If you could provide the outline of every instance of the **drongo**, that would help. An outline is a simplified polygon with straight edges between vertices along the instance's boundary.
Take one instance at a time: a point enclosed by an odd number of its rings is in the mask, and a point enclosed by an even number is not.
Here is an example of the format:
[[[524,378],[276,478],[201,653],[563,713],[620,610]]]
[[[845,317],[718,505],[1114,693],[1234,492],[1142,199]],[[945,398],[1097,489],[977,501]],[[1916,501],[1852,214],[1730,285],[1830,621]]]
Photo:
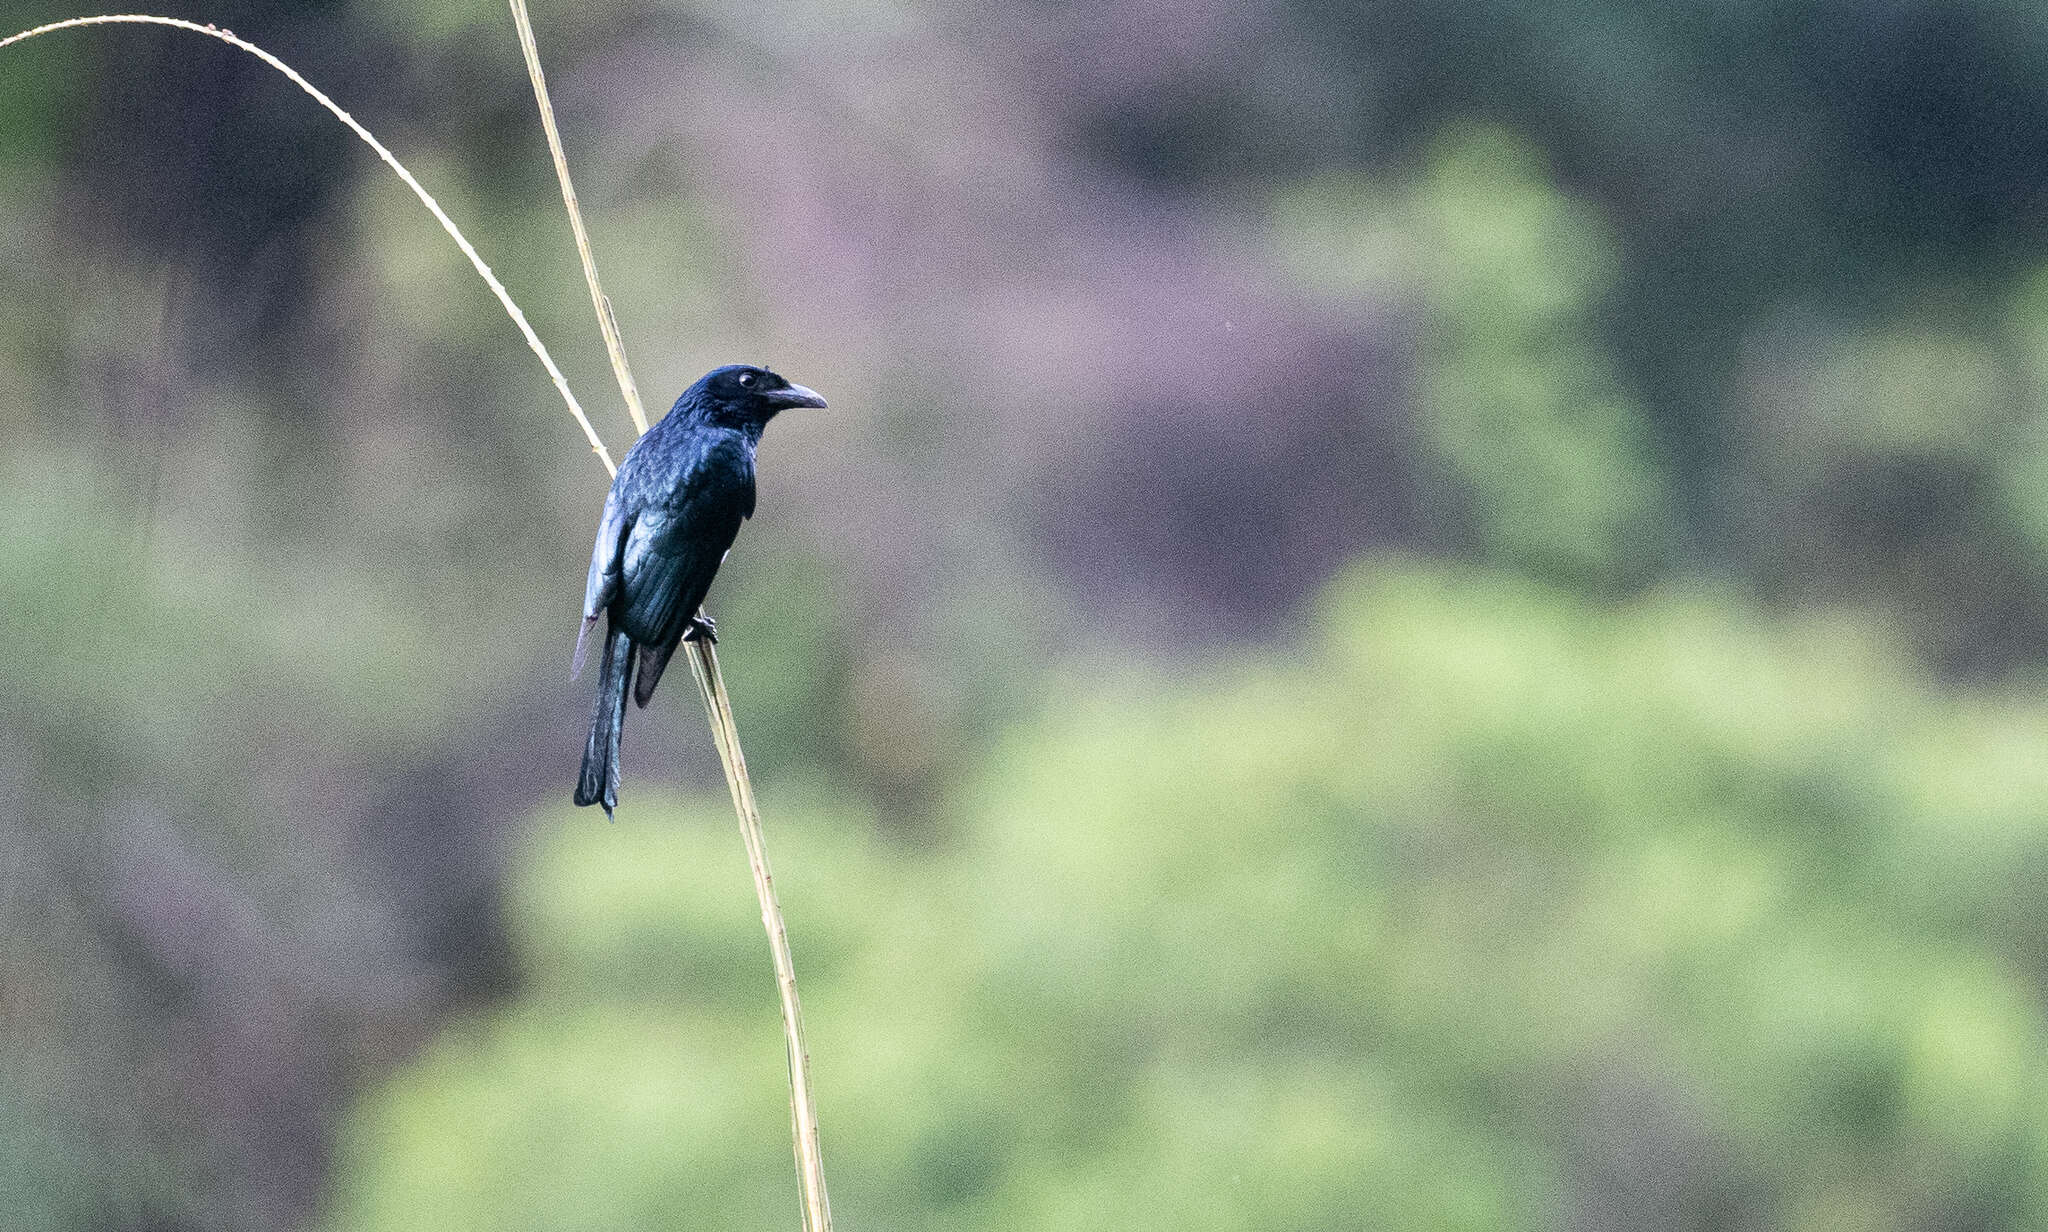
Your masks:
[[[628,693],[644,708],[679,642],[704,636],[715,641],[715,625],[698,610],[742,522],[755,511],[755,452],[766,422],[785,408],[826,406],[819,394],[759,366],[729,365],[712,370],[683,393],[666,417],[639,439],[619,467],[605,504],[590,566],[571,678],[580,673],[587,637],[601,615],[609,621],[599,669],[596,706],[574,796],[577,806],[601,803],[609,817],[618,800],[620,736]]]

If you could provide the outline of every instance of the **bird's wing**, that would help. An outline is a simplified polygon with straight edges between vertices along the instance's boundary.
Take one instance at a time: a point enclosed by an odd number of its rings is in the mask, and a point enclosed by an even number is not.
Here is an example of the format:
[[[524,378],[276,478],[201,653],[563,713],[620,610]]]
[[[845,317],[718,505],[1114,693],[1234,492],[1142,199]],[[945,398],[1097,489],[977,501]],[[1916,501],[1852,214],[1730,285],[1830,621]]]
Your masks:
[[[586,621],[593,620],[608,607],[617,594],[621,583],[621,564],[630,518],[618,490],[615,486],[607,498],[595,542],[587,581],[583,615]]]
[[[696,460],[679,483],[672,503],[643,510],[627,531],[622,554],[620,592],[613,611],[638,644],[668,645],[681,637],[689,619],[701,604],[721,562],[753,504],[754,484],[745,457],[715,445]]]
[[[681,642],[656,645],[640,646],[638,666],[635,676],[633,694],[636,705],[645,707],[656,688],[674,651]]]
[[[584,658],[589,631],[599,616],[609,605],[618,592],[621,582],[620,564],[629,523],[624,501],[615,485],[607,497],[594,547],[587,583],[583,614],[572,659],[571,678],[579,677]]]

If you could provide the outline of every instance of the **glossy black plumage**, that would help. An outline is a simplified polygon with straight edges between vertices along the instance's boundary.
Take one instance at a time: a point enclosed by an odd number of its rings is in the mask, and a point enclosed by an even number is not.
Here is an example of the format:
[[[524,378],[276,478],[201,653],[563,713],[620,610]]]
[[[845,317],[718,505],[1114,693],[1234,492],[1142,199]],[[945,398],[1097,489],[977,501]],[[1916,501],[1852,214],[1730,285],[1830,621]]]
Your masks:
[[[697,613],[727,550],[755,506],[755,451],[766,422],[784,408],[825,406],[822,397],[763,368],[733,364],[713,370],[683,393],[667,416],[646,433],[622,461],[606,502],[593,552],[572,675],[580,671],[589,632],[602,615],[608,623],[600,664],[597,703],[574,797],[576,805],[602,804],[609,816],[618,801],[620,735],[629,692],[644,707],[678,644],[688,636],[709,635],[712,626]]]

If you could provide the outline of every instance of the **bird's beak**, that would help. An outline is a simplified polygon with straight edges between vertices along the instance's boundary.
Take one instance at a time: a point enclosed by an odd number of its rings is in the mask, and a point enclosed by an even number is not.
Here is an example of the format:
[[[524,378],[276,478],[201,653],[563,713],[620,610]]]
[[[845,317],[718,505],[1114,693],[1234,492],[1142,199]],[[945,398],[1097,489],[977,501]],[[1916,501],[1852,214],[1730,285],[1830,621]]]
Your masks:
[[[827,405],[826,400],[812,389],[798,384],[792,384],[786,388],[773,391],[767,395],[777,409],[806,408],[824,409]]]

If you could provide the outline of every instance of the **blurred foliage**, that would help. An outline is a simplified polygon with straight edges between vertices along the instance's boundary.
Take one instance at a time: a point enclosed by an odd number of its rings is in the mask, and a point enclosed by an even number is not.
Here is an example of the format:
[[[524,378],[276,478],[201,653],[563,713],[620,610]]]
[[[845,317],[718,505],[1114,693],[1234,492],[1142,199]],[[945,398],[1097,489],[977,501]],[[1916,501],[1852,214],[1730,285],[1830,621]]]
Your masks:
[[[1664,474],[1648,448],[1649,428],[1606,346],[1598,313],[1618,258],[1596,212],[1558,193],[1527,147],[1496,130],[1462,130],[1443,137],[1414,181],[1392,194],[1363,180],[1311,182],[1283,198],[1275,231],[1282,259],[1308,284],[1329,293],[1412,304],[1417,361],[1416,415],[1433,464],[1448,476],[1439,513],[1466,508],[1480,554],[1541,575],[1597,586],[1641,578],[1655,562],[1670,521]]]
[[[1895,637],[1848,614],[1773,619],[1716,593],[1677,590],[1606,609],[1494,574],[1383,562],[1352,571],[1331,590],[1302,652],[1212,663],[1171,684],[1139,670],[1063,681],[1043,714],[996,747],[954,802],[962,829],[937,849],[889,844],[861,817],[787,795],[771,806],[777,862],[806,991],[837,1212],[847,1227],[1337,1228],[1369,1212],[1398,1228],[1474,1229],[1595,1225],[1603,1184],[1647,1157],[1667,1188],[1633,1196],[1640,1227],[2031,1227],[2048,1215],[2043,1023],[2028,962],[2044,941],[2031,887],[2048,856],[2040,799],[2048,705],[1942,693],[1899,653]],[[639,808],[615,831],[553,813],[517,862],[510,918],[530,983],[516,1003],[456,1025],[366,1104],[349,1129],[329,1229],[752,1227],[785,1216],[790,1194],[780,1052],[754,910],[729,822],[709,804]]]
[[[726,359],[765,360],[831,395],[833,412],[779,422],[764,444],[762,501],[711,596],[750,761],[759,773],[810,1011],[830,1172],[843,1226],[1719,1229],[2018,1229],[2048,1225],[2048,1123],[2042,1119],[2048,695],[2048,14],[1995,0],[1633,7],[1613,0],[715,6],[688,0],[612,0],[535,17],[601,262],[651,405]],[[619,828],[560,809],[590,697],[565,671],[601,474],[507,323],[401,186],[263,67],[162,32],[96,31],[9,50],[0,85],[0,794],[0,1224],[84,1232],[765,1226],[791,1217],[783,1064],[757,916],[688,688],[634,717]],[[392,141],[494,261],[617,448],[626,440],[502,7],[180,0],[164,11],[227,25],[280,52]],[[0,0],[9,30],[71,13],[53,0]]]

